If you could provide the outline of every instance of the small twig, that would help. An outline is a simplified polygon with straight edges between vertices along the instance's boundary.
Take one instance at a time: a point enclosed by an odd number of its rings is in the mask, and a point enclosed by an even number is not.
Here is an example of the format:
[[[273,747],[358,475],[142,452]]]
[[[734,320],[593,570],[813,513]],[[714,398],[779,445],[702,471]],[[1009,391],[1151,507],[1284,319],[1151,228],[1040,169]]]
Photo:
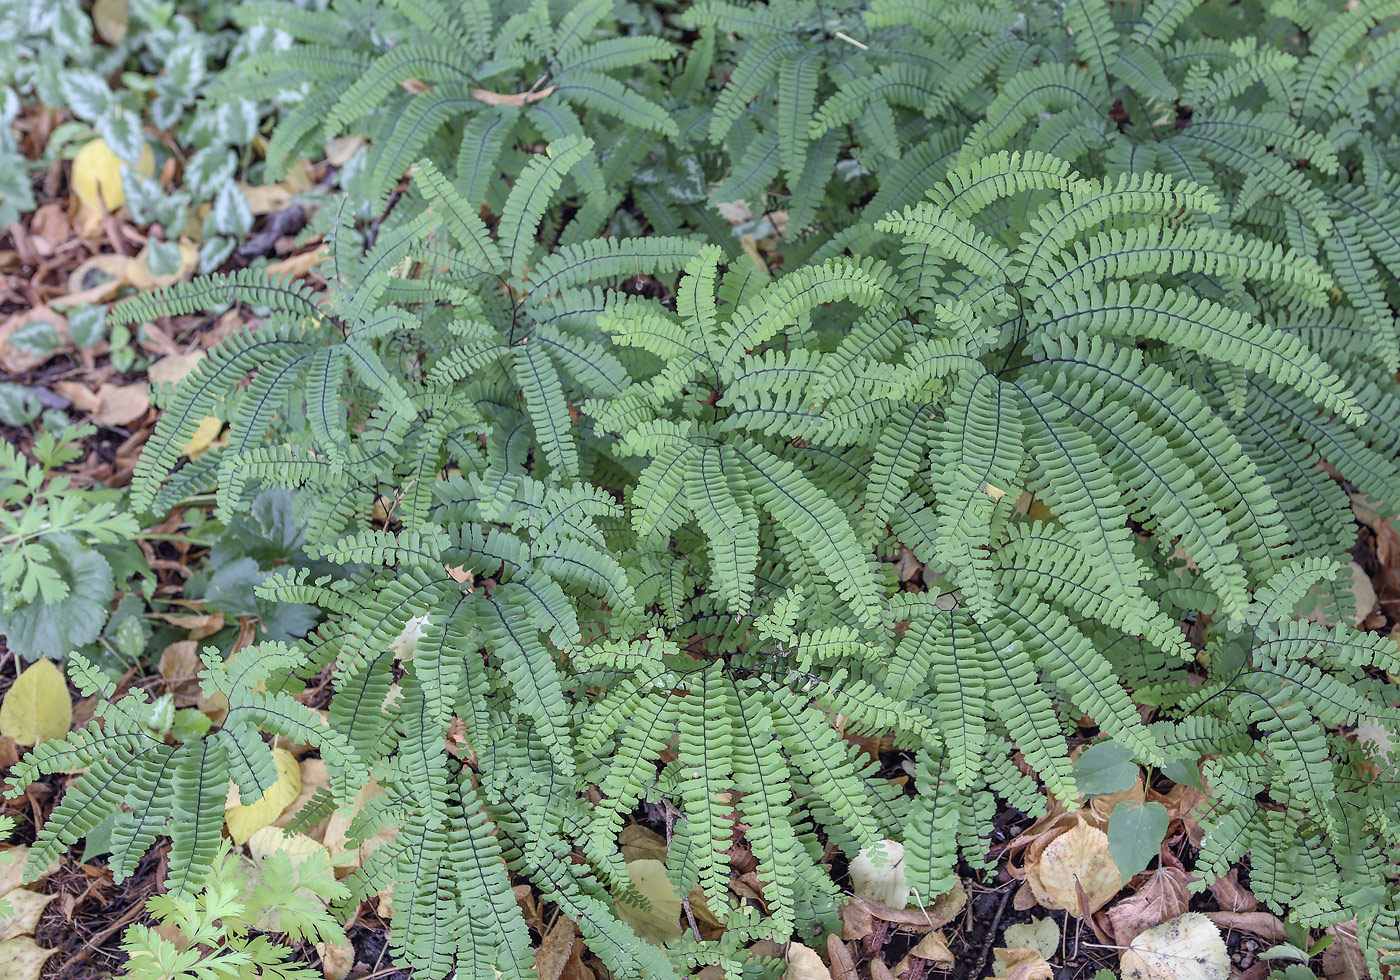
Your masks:
[[[870,46],[855,39],[840,31],[835,31],[834,36],[855,46],[861,50],[868,50]]]

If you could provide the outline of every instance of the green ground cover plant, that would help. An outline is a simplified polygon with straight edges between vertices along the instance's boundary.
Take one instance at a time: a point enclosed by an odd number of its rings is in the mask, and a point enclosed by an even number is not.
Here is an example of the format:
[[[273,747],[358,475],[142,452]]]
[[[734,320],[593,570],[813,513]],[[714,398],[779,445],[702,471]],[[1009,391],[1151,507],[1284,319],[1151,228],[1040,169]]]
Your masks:
[[[219,863],[226,784],[254,799],[278,778],[266,735],[316,747],[332,778],[300,818],[307,825],[376,785],[350,833],[389,839],[344,882],[346,908],[392,884],[391,957],[430,978],[530,975],[535,957],[511,882],[525,880],[576,922],[590,950],[619,976],[678,977],[707,962],[744,973],[750,943],[839,932],[840,864],[881,839],[903,843],[910,888],[926,905],[987,862],[993,814],[1007,805],[1033,816],[1082,792],[1074,750],[1096,740],[1173,782],[1210,788],[1192,888],[1202,889],[1243,859],[1259,900],[1311,930],[1352,920],[1369,969],[1400,962],[1395,778],[1357,726],[1399,737],[1396,640],[1353,628],[1351,489],[1389,516],[1400,510],[1400,354],[1393,313],[1400,267],[1400,149],[1395,138],[1400,6],[1392,3],[776,2],[768,4],[357,0],[315,11],[277,2],[241,6],[238,22],[291,35],[288,51],[232,63],[211,94],[276,109],[269,166],[334,136],[368,137],[368,159],[332,213],[324,293],[248,268],[137,297],[108,312],[117,325],[243,303],[261,322],[224,342],[176,387],[134,474],[131,508],[154,519],[191,494],[213,493],[229,529],[268,508],[269,492],[297,492],[296,562],[257,571],[260,600],[319,610],[314,627],[207,664],[206,693],[230,704],[210,731],[153,731],[144,691],[101,706],[99,723],[41,745],[14,769],[14,783],[88,767],[38,834],[31,874],[106,821],[118,877],[162,834],[171,837],[171,901],[194,901]],[[672,813],[665,874],[680,896],[697,888],[724,934],[643,943],[615,910],[619,897],[644,906],[619,852],[618,831],[647,802]],[[842,735],[883,734],[913,776],[900,786]],[[756,858],[762,904],[729,888],[736,843]],[[228,422],[229,439],[190,461],[181,449],[207,416]],[[328,724],[293,696],[329,668]],[[112,694],[110,682],[74,658],[84,689]]]

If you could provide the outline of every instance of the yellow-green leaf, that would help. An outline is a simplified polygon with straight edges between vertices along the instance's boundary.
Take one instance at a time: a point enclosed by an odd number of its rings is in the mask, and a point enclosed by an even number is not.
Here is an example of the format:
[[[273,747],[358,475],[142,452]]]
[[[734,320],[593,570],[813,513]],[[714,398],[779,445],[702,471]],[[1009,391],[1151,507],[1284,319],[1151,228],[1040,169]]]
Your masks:
[[[667,877],[664,864],[654,859],[640,859],[625,862],[632,885],[651,905],[649,911],[621,901],[617,903],[618,913],[633,929],[640,938],[654,944],[662,944],[680,935],[679,918],[682,906],[680,898]]]
[[[73,192],[80,202],[94,212],[115,211],[123,205],[125,200],[121,172],[121,161],[103,139],[96,139],[84,145],[73,159],[70,181]],[[143,146],[137,170],[148,177],[154,173],[154,156],[149,146]]]
[[[51,660],[40,659],[21,673],[0,704],[0,734],[14,739],[17,744],[31,746],[67,735],[72,722],[72,702],[62,673]]]
[[[298,761],[286,749],[273,749],[273,756],[278,775],[276,782],[268,788],[260,799],[250,804],[235,803],[226,809],[226,824],[235,843],[242,845],[257,831],[269,825],[280,816],[283,811],[294,802],[300,793],[301,783]]]

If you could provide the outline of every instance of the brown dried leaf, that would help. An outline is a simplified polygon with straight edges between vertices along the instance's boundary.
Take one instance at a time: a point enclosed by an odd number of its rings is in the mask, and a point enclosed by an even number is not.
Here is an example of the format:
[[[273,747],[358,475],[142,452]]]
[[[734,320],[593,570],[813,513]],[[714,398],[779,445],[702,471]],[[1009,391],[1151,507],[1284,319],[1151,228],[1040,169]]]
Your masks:
[[[565,966],[571,957],[578,935],[576,924],[566,916],[561,914],[550,929],[544,936],[536,952],[536,966],[539,980],[559,980]]]
[[[1127,945],[1143,931],[1188,911],[1190,895],[1188,889],[1189,876],[1182,869],[1175,867],[1164,867],[1147,874],[1147,879],[1134,894],[1114,905],[1106,914],[1118,945]]]
[[[1326,931],[1333,937],[1333,941],[1322,953],[1322,971],[1327,980],[1368,980],[1369,972],[1359,946],[1357,935],[1357,922],[1354,920],[1329,927]]]
[[[166,689],[178,707],[188,707],[198,703],[200,695],[199,673],[205,668],[197,653],[197,641],[185,640],[169,644],[161,654],[158,667]]]
[[[1254,912],[1258,907],[1258,901],[1252,893],[1238,882],[1239,869],[1236,867],[1208,887],[1223,910],[1233,912]]]
[[[911,950],[909,955],[932,961],[942,967],[951,968],[955,960],[945,939],[939,930],[928,934]]]
[[[353,966],[355,961],[355,951],[353,946],[349,944],[341,945],[332,945],[322,942],[317,942],[315,947],[322,964],[322,970],[325,980],[345,980]]]
[[[828,954],[831,964],[831,973],[834,980],[858,980],[854,958],[841,938],[833,934],[828,934],[827,940]]]
[[[1245,932],[1273,942],[1287,942],[1287,935],[1283,923],[1277,916],[1267,912],[1246,912],[1242,913],[1217,911],[1205,913],[1208,918],[1220,928]]]
[[[847,902],[840,908],[840,915],[842,923],[842,939],[855,941],[862,940],[874,930],[874,919],[868,907],[857,903]]]

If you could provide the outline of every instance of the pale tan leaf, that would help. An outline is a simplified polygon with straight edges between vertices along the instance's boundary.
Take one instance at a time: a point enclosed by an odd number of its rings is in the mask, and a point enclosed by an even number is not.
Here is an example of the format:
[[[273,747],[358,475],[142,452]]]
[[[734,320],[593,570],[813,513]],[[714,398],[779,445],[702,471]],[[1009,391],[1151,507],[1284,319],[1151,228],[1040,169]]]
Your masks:
[[[1123,980],[1226,980],[1230,975],[1230,959],[1219,930],[1206,916],[1195,912],[1189,912],[1143,931],[1119,957]]]
[[[322,839],[333,858],[338,858],[351,849],[351,843],[348,836],[350,825],[369,800],[386,793],[375,779],[371,778],[359,791],[348,813],[338,810],[329,816]],[[337,875],[342,877],[349,874],[377,849],[397,836],[398,827],[386,826],[379,829],[367,840],[355,846],[355,859],[345,864],[337,863]]]
[[[94,26],[100,37],[109,45],[118,45],[126,38],[129,29],[128,0],[95,0],[91,14]]]
[[[556,88],[552,85],[540,90],[509,94],[495,93],[481,88],[473,89],[471,94],[475,99],[488,105],[522,107],[528,104],[542,100],[552,94]]]
[[[163,357],[151,364],[147,371],[148,380],[154,385],[173,384],[181,380],[196,368],[200,362],[208,355],[200,349],[189,353],[172,355]]]
[[[1110,854],[1106,833],[1081,821],[1073,828],[1057,837],[1042,851],[1036,864],[1028,869],[1027,880],[1040,904],[1051,909],[1064,909],[1077,917],[1095,912],[1117,894],[1122,884],[1122,877]]]
[[[994,972],[996,980],[1051,980],[1055,972],[1041,953],[1035,949],[1021,948],[995,948],[994,953]]]
[[[816,951],[800,943],[794,942],[788,945],[787,956],[787,968],[784,974],[784,980],[832,980],[831,973]]]
[[[54,894],[43,894],[18,887],[0,896],[0,900],[8,902],[10,906],[10,913],[0,918],[0,941],[6,940],[25,935],[32,935],[45,907],[58,896]]]
[[[902,909],[909,904],[910,889],[907,880],[903,844],[892,840],[881,840],[862,849],[856,858],[851,861],[849,867],[853,890],[857,895],[889,908]]]
[[[0,943],[0,978],[7,980],[37,980],[47,959],[60,951],[56,949],[42,949],[28,935],[10,939]]]

